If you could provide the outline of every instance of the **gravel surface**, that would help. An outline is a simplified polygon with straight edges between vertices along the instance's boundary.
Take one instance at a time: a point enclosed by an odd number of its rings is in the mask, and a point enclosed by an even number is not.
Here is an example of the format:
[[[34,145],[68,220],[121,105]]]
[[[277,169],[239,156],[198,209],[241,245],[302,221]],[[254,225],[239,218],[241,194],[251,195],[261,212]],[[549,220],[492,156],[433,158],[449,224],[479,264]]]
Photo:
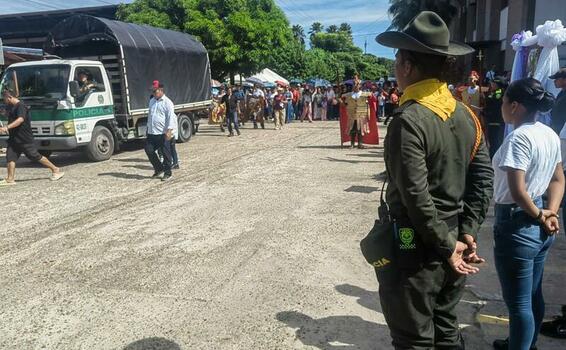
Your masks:
[[[190,143],[177,145],[182,169],[174,172],[174,179],[166,184],[150,178],[153,172],[140,143],[127,145],[126,150],[103,163],[88,163],[77,153],[54,154],[52,161],[65,168],[66,176],[56,183],[48,180],[48,171],[24,160],[18,163],[16,187],[0,188],[3,206],[0,231],[0,349],[168,349],[389,349],[390,338],[378,303],[376,277],[359,252],[359,240],[368,232],[376,214],[380,176],[384,168],[381,146],[360,150],[340,147],[337,122],[320,122],[311,124],[293,123],[282,131],[243,129],[240,137],[228,138],[215,127],[203,125],[199,134]],[[470,293],[459,307],[469,349],[486,349],[488,340],[474,318],[483,302]]]

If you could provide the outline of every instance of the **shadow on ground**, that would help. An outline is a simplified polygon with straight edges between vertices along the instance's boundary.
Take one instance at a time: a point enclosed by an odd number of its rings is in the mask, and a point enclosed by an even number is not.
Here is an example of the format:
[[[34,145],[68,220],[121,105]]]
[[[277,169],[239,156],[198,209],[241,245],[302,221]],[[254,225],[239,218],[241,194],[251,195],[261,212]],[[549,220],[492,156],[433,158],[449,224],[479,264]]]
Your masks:
[[[133,168],[141,170],[154,170],[152,166],[150,165],[124,165],[121,167],[128,168]],[[148,162],[150,161],[145,161]]]
[[[311,146],[297,146],[298,149],[340,149],[345,147],[338,145],[313,145]]]
[[[147,338],[136,341],[130,344],[123,348],[123,350],[181,350],[180,346],[174,342],[164,338],[156,337]]]
[[[373,350],[380,348],[380,344],[389,344],[389,331],[386,326],[367,321],[357,316],[331,316],[317,319],[296,311],[279,312],[276,316],[277,320],[284,323],[291,328],[297,328],[295,335],[305,346],[311,346],[325,350],[344,350],[348,349]]]
[[[328,157],[326,158],[321,159],[324,160],[335,162],[340,162],[353,164],[368,163],[383,163],[383,161],[381,160],[371,161],[361,160],[357,160],[339,159],[331,157]]]
[[[369,291],[359,287],[353,285],[347,284],[343,284],[335,287],[336,291],[342,294],[349,296],[356,297],[358,304],[368,309],[378,312],[382,312],[380,306],[379,295],[377,291]]]
[[[150,179],[153,177],[149,176],[144,176],[136,174],[132,174],[115,172],[108,172],[106,173],[101,173],[97,175],[100,176],[108,176],[122,179],[137,180],[143,180]]]
[[[150,161],[146,158],[128,158],[120,159],[114,158],[111,160],[120,162],[137,163],[147,163]]]

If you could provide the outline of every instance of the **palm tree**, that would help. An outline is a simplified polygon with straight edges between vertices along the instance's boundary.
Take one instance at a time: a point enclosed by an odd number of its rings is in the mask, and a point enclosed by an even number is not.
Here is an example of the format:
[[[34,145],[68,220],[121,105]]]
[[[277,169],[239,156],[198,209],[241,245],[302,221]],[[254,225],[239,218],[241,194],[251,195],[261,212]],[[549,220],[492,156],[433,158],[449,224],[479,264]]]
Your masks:
[[[315,34],[322,32],[323,28],[324,28],[322,24],[320,22],[316,22],[314,23],[313,23],[309,32],[309,34],[311,37]]]
[[[293,25],[292,29],[293,35],[302,45],[305,45],[305,35],[303,27],[300,25]]]
[[[447,24],[449,27],[452,20],[458,15],[460,8],[464,5],[464,0],[390,0],[390,5],[388,12],[392,17],[392,22],[390,28],[402,29],[421,11],[427,10],[436,12]]]
[[[327,33],[337,33],[339,29],[338,26],[334,25],[331,25],[326,29]]]
[[[352,28],[350,24],[346,23],[341,23],[339,29],[340,32],[343,32],[351,36],[352,34]]]

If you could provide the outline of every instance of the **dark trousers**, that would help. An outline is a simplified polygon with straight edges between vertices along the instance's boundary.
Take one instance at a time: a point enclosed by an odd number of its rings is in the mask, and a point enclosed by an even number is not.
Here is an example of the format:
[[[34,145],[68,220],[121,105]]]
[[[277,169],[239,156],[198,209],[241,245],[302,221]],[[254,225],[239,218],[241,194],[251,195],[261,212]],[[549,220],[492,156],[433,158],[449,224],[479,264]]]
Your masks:
[[[501,145],[504,139],[504,133],[505,127],[503,124],[499,125],[489,124],[487,127],[487,133],[489,145],[489,150],[490,158],[493,159],[493,157]]]
[[[356,138],[357,138],[359,148],[360,147],[361,147],[363,142],[362,139],[363,136],[362,135],[361,128],[357,126],[357,121],[354,121],[354,123],[352,128],[350,131],[350,135],[352,148],[355,144]]]
[[[409,349],[463,350],[463,340],[459,330],[455,308],[464,292],[465,277],[457,275],[446,262],[430,262],[419,268],[411,270],[403,270],[392,266],[388,271],[382,271],[377,274],[381,306],[393,340],[392,344],[396,350]]]
[[[164,172],[166,176],[167,175],[172,175],[171,166],[172,158],[171,151],[170,142],[165,139],[165,135],[147,135],[145,147],[145,151],[156,173]],[[157,153],[155,153],[159,150],[161,150],[163,157],[163,163],[160,162]]]
[[[238,134],[240,133],[239,130],[238,113],[234,111],[235,112],[229,112],[227,115],[227,123],[228,129],[230,134],[233,134],[233,129],[232,124],[234,125],[234,129],[236,130]]]

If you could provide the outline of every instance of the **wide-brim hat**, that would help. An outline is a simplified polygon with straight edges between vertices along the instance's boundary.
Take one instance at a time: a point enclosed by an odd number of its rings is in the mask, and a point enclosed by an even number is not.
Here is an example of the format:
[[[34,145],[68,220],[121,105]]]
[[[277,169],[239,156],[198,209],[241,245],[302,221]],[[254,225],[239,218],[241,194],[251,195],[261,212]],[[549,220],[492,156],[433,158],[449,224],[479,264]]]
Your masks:
[[[376,41],[383,46],[411,51],[444,56],[460,56],[469,54],[475,51],[473,48],[465,44],[456,42],[450,40],[450,33],[446,24],[439,15],[431,11],[422,11],[401,31],[387,31],[380,34],[376,37]]]

